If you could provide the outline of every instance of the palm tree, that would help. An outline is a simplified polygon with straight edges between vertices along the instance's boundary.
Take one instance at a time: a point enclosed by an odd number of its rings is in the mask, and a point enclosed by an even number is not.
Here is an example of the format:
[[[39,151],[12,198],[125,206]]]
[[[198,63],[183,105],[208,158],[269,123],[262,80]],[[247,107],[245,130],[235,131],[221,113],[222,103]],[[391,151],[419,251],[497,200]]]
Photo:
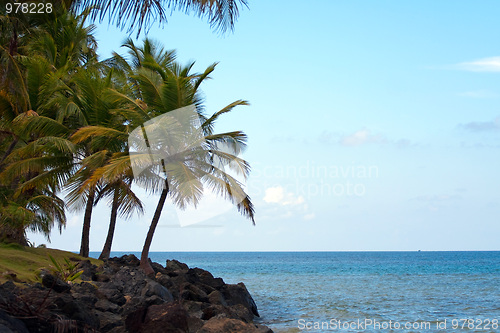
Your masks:
[[[13,27],[12,37],[9,32],[2,31],[0,50],[1,71],[0,76],[0,132],[3,139],[1,147],[0,168],[2,182],[0,202],[0,213],[2,233],[5,237],[26,245],[25,234],[27,229],[44,232],[47,238],[52,227],[56,222],[60,230],[65,225],[64,202],[57,196],[65,179],[70,173],[74,146],[64,138],[70,132],[68,127],[54,119],[56,110],[46,102],[50,99],[52,86],[65,80],[73,67],[81,66],[80,59],[72,56],[76,53],[80,53],[82,43],[87,43],[85,54],[90,55],[94,51],[87,37],[81,43],[75,34],[81,32],[82,20],[64,12],[57,20],[40,21],[29,30],[24,29],[20,38],[16,32],[17,22]],[[6,21],[6,17],[2,16],[0,20]]]
[[[221,168],[221,162],[227,164],[240,174],[246,176],[250,170],[248,164],[237,156],[244,147],[246,139],[244,133],[237,131],[217,134],[213,133],[214,124],[218,117],[239,105],[248,105],[246,101],[236,101],[207,119],[202,114],[203,107],[198,88],[215,68],[215,64],[210,66],[202,74],[190,74],[194,62],[183,67],[173,61],[174,53],[165,51],[157,45],[146,39],[142,48],[135,47],[132,41],[126,42],[132,57],[131,64],[119,57],[115,57],[116,63],[133,74],[130,78],[137,88],[136,99],[121,95],[131,106],[128,118],[139,127],[139,133],[148,133],[142,139],[146,139],[147,147],[146,151],[140,150],[129,157],[125,156],[116,159],[105,167],[107,176],[112,180],[114,175],[119,175],[125,169],[141,164],[142,172],[134,174],[137,183],[143,183],[153,193],[160,192],[160,196],[145,242],[141,256],[141,267],[149,274],[154,272],[148,261],[149,250],[166,200],[169,195],[175,204],[181,208],[191,205],[196,205],[202,197],[204,188],[210,189],[235,203],[242,214],[254,221],[254,210],[250,199],[243,189],[242,184]],[[165,132],[173,131],[176,135],[163,135],[162,129],[156,120],[164,115],[174,114],[177,109],[192,106],[199,125],[179,126],[179,119],[171,118],[162,125],[169,127]],[[147,164],[150,158],[156,162]],[[167,147],[163,141],[170,140]],[[161,132],[152,135],[156,130]],[[130,145],[129,149],[137,148]]]
[[[124,150],[124,145],[122,141],[111,141],[101,136],[91,137],[81,137],[80,129],[89,126],[96,126],[118,130],[122,130],[126,126],[121,118],[114,115],[110,110],[117,108],[117,104],[109,98],[107,93],[108,89],[113,87],[113,71],[110,71],[105,78],[98,66],[76,73],[73,77],[71,89],[63,90],[55,100],[65,109],[72,109],[73,116],[80,120],[76,123],[80,127],[72,137],[73,142],[79,146],[77,157],[78,171],[66,182],[69,190],[67,197],[69,206],[77,210],[84,208],[84,217],[80,255],[88,258],[89,252],[90,228],[93,208],[97,203],[99,198],[103,197],[102,191],[106,185],[104,179],[91,183],[87,181],[92,175],[95,169],[106,164],[113,152]],[[106,195],[110,193],[108,188]]]
[[[103,126],[88,126],[80,128],[72,137],[73,142],[80,143],[94,139],[106,148],[99,151],[90,156],[83,162],[90,170],[94,170],[91,174],[78,188],[80,194],[89,189],[95,188],[102,184],[101,188],[97,192],[96,202],[105,197],[112,197],[111,202],[111,214],[108,232],[104,246],[99,259],[108,259],[110,254],[116,224],[117,216],[119,215],[126,218],[130,217],[134,211],[141,213],[143,212],[143,206],[141,201],[131,189],[132,183],[134,179],[132,170],[129,168],[123,170],[121,174],[112,178],[105,174],[107,164],[111,163],[115,159],[122,156],[128,156],[128,148],[126,144],[128,137],[128,127],[123,122],[114,128]]]
[[[124,218],[130,217],[135,210],[142,214],[144,209],[141,201],[131,189],[133,177],[133,174],[132,177],[125,178],[123,175],[122,178],[109,185],[109,189],[113,196],[111,208],[111,213],[109,226],[107,236],[101,253],[98,259],[103,260],[109,258],[111,250],[118,213]],[[102,193],[106,193],[107,188],[105,188]]]

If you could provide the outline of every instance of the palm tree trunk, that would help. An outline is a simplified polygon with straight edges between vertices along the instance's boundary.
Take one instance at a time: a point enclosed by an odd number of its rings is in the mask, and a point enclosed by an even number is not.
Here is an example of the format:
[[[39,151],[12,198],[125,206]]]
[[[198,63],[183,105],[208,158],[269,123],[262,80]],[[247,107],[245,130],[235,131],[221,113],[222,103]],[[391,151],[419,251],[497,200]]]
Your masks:
[[[154,274],[154,271],[150,264],[148,259],[149,255],[149,250],[152,242],[153,236],[161,215],[162,210],[168,194],[169,190],[167,181],[165,181],[165,188],[162,190],[159,201],[148,232],[142,252],[141,256],[140,267],[144,270],[147,275],[151,275]]]
[[[115,188],[113,199],[112,206],[110,221],[107,237],[102,251],[98,259],[101,260],[108,259],[110,255],[115,228],[119,203],[119,192],[118,188]]]
[[[94,203],[95,194],[95,190],[91,188],[87,201],[85,211],[83,226],[82,234],[82,238],[80,252],[80,256],[85,257],[89,257],[89,239],[91,219],[92,211]]]
[[[18,138],[14,136],[14,134],[12,134],[13,136],[13,140],[12,142],[5,153],[4,154],[0,161],[0,170],[4,169],[2,165],[6,158],[11,154],[18,142]]]

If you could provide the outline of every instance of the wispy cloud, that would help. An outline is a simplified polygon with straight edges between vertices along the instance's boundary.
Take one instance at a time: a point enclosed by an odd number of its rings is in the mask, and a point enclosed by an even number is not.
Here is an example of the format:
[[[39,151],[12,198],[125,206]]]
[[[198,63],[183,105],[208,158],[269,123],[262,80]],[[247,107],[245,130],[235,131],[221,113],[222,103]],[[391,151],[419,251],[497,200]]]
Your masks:
[[[470,131],[477,132],[493,131],[497,131],[500,130],[500,117],[498,117],[490,121],[480,122],[471,122],[463,124],[460,124],[460,128],[461,127]]]
[[[454,68],[467,71],[478,72],[500,72],[500,57],[490,57],[479,59],[473,61],[465,62],[460,63],[453,66]]]
[[[339,143],[344,146],[357,146],[370,143],[386,143],[387,141],[383,135],[377,134],[372,134],[369,130],[363,129],[364,130],[359,130],[349,135],[341,137]]]
[[[326,131],[322,132],[318,137],[318,141],[323,144],[339,144],[343,146],[349,147],[353,147],[368,144],[385,144],[394,146],[398,148],[405,148],[416,145],[407,139],[399,139],[397,140],[388,138],[383,134],[378,133],[374,133],[368,129],[364,128],[349,134],[342,134],[338,132]]]
[[[458,96],[472,98],[484,99],[493,98],[497,98],[498,94],[494,92],[486,90],[476,90],[474,91],[468,91],[459,93]]]
[[[453,194],[442,194],[440,195],[423,195],[415,197],[409,200],[414,200],[422,203],[427,210],[432,211],[437,211],[443,208],[458,204],[462,199],[463,199],[461,195]]]

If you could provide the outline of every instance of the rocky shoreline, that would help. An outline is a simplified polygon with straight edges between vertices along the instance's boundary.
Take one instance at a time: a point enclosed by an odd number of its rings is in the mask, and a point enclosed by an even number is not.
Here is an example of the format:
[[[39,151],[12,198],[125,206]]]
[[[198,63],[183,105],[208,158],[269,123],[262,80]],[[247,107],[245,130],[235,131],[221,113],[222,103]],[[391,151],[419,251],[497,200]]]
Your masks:
[[[26,333],[31,332],[104,332],[119,333],[123,332],[202,333],[219,333],[228,332],[251,333],[273,333],[268,327],[254,323],[254,319],[259,316],[256,304],[243,283],[227,284],[220,278],[216,278],[208,271],[197,268],[189,268],[186,264],[173,260],[167,260],[166,267],[156,263],[151,263],[155,273],[155,277],[147,277],[139,266],[139,261],[133,254],[107,260],[100,266],[92,265],[89,260],[79,262],[79,268],[84,271],[81,276],[82,283],[68,284],[46,271],[41,273],[41,283],[18,286],[10,281],[0,285],[0,332]]]

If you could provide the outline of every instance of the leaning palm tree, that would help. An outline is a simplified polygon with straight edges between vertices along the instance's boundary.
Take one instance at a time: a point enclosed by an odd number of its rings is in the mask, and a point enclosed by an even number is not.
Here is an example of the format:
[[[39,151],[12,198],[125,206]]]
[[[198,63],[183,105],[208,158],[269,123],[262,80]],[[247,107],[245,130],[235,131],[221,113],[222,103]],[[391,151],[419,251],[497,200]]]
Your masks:
[[[241,183],[224,169],[222,165],[227,165],[245,178],[249,171],[249,164],[237,156],[245,146],[246,136],[240,131],[215,134],[213,130],[215,121],[223,114],[229,112],[238,105],[247,105],[246,101],[236,101],[208,118],[202,115],[203,106],[198,89],[202,83],[215,68],[215,64],[208,67],[204,73],[198,74],[189,73],[194,63],[182,66],[173,61],[168,61],[168,66],[162,66],[165,57],[154,58],[154,54],[166,56],[166,52],[152,52],[152,43],[147,40],[142,48],[137,48],[130,44],[132,58],[130,68],[133,73],[131,80],[137,88],[137,100],[117,93],[117,98],[121,98],[130,102],[130,110],[122,110],[133,126],[138,126],[129,139],[130,156],[117,157],[104,167],[107,178],[119,177],[128,167],[134,169],[135,182],[143,185],[153,193],[159,193],[160,197],[145,241],[141,256],[141,267],[149,274],[154,273],[148,258],[150,246],[166,200],[169,196],[175,204],[182,209],[190,205],[196,206],[207,189],[211,190],[236,204],[240,212],[254,221],[254,208]],[[179,110],[188,110],[191,106],[192,112],[183,113],[179,116]]]

